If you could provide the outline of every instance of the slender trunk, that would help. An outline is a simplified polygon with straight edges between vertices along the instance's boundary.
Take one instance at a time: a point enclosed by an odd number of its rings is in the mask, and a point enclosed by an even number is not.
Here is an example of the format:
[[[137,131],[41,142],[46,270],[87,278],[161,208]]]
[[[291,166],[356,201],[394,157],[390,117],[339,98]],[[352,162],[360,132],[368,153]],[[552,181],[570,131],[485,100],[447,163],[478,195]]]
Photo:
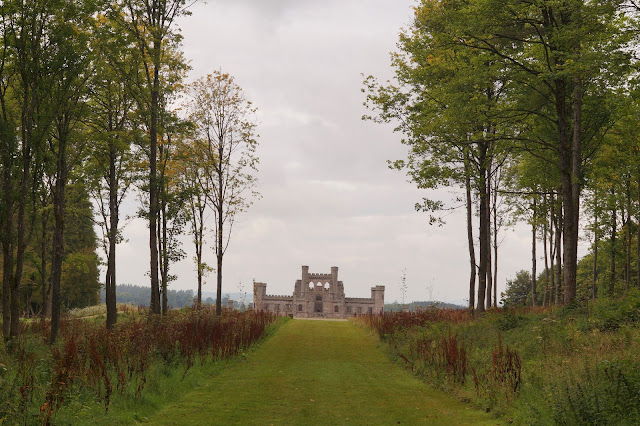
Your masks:
[[[465,157],[465,179],[466,201],[467,227],[468,247],[469,251],[470,267],[469,292],[469,308],[472,313],[475,305],[475,287],[476,267],[476,263],[472,223],[472,199],[470,173],[471,173],[468,158]]]
[[[578,258],[577,258],[579,223],[581,180],[582,176],[581,171],[582,155],[581,150],[582,128],[581,118],[582,110],[582,83],[577,77],[574,81],[573,95],[573,130],[571,148],[571,172],[569,176],[569,181],[563,178],[563,183],[569,186],[569,191],[564,195],[571,195],[566,200],[569,204],[565,207],[564,224],[564,285],[565,289],[564,300],[564,304],[574,303],[576,296],[577,264]]]
[[[548,306],[550,298],[549,290],[550,278],[549,268],[548,251],[547,242],[548,228],[548,224],[546,214],[548,210],[548,205],[546,195],[544,195],[543,200],[544,205],[545,219],[543,223],[543,239],[542,237],[543,245],[544,259],[545,271],[544,269],[545,277],[545,289],[544,289],[542,306]]]
[[[549,220],[549,241],[550,263],[550,284],[549,307],[554,303],[555,287],[555,274],[554,261],[556,252],[555,251],[554,229],[555,223],[555,198],[553,192],[550,195]]]
[[[479,233],[480,259],[478,271],[478,290],[477,313],[481,313],[485,312],[486,280],[487,276],[488,256],[488,249],[487,244],[489,240],[488,234],[487,201],[487,179],[486,158],[487,150],[486,143],[480,147],[479,164],[479,180],[478,189],[480,201],[479,210]]]
[[[631,186],[630,177],[627,177],[626,184],[626,209],[625,238],[625,249],[626,253],[625,272],[625,284],[627,292],[630,288],[631,276]]]
[[[47,284],[48,283],[46,270],[47,262],[47,248],[48,240],[47,235],[48,215],[46,212],[46,202],[42,201],[41,225],[40,258],[41,256],[40,263],[41,275],[40,280],[42,299],[41,316],[46,318],[47,297],[48,293]]]
[[[562,292],[563,267],[562,260],[562,245],[563,239],[562,232],[564,219],[562,213],[563,212],[561,200],[557,200],[561,203],[558,206],[558,210],[555,216],[556,228],[555,237],[556,271],[556,285],[555,304],[557,305],[561,304]]]
[[[12,167],[11,142],[7,139],[3,138],[3,147],[2,151],[3,163],[3,188],[4,196],[2,208],[3,232],[2,246],[3,264],[3,292],[2,303],[3,335],[6,341],[10,336],[11,314],[11,295],[13,276],[13,231],[14,227],[13,216],[13,184],[11,171]]]
[[[536,280],[537,276],[537,272],[536,268],[537,264],[536,245],[536,199],[533,203],[532,224],[532,306],[536,307],[537,303],[537,291],[536,287],[537,285]]]
[[[159,278],[158,264],[159,266],[158,239],[157,231],[159,206],[158,199],[157,164],[157,158],[158,118],[160,105],[159,100],[159,92],[160,80],[159,76],[160,64],[160,47],[161,41],[156,37],[153,42],[152,52],[153,58],[153,79],[151,91],[150,120],[149,136],[150,140],[150,146],[149,199],[149,236],[150,258],[150,282],[151,286],[150,303],[150,311],[154,314],[161,314]]]
[[[216,189],[218,202],[216,207],[217,217],[217,239],[216,243],[217,273],[217,287],[216,310],[216,315],[220,316],[222,312],[221,302],[222,292],[222,276],[223,246],[223,228],[224,222],[223,218],[224,208],[224,193],[223,184],[224,162],[224,137],[219,140],[218,147],[218,171],[217,175],[218,181],[218,185]]]
[[[636,286],[640,289],[640,167],[638,170],[638,177],[637,181],[638,191],[638,208],[636,211],[637,234],[636,237],[637,238],[636,245],[636,265],[637,271],[636,282]]]
[[[615,199],[615,192],[612,186],[611,193],[613,203],[611,211],[611,223],[610,246],[610,270],[609,291],[609,295],[613,297],[615,289],[616,271],[616,264],[615,260],[616,248],[617,219],[617,211]]]
[[[51,275],[52,298],[51,327],[49,344],[53,345],[56,341],[59,329],[60,316],[61,312],[61,297],[60,290],[64,249],[65,208],[66,208],[65,192],[67,177],[67,166],[66,155],[68,131],[68,126],[64,123],[59,123],[59,143],[57,155],[57,165],[56,178],[53,201],[54,201],[54,232],[53,261]]]
[[[497,283],[498,261],[498,236],[497,207],[498,181],[497,175],[494,180],[494,194],[492,199],[493,205],[493,247],[494,251],[493,262],[494,267],[493,280],[493,307],[497,307]]]
[[[598,244],[599,240],[598,227],[598,209],[597,204],[594,209],[594,243],[593,248],[593,273],[592,278],[593,282],[592,287],[592,298],[595,300],[597,296],[598,264]],[[597,191],[595,194],[597,200]]]
[[[491,192],[491,168],[490,166],[487,178],[487,198],[486,202],[487,212],[487,279],[486,305],[487,309],[491,309],[492,303],[493,276],[492,273],[492,256],[491,252],[492,244],[491,216],[491,199],[492,201]]]
[[[20,194],[18,203],[17,218],[17,237],[16,266],[11,291],[10,290],[11,301],[10,338],[17,338],[19,331],[19,322],[21,303],[21,293],[20,288],[24,264],[24,257],[27,245],[26,230],[26,206],[28,197],[31,178],[30,170],[32,157],[30,148],[31,132],[22,132],[27,135],[23,140],[22,153],[22,176],[20,184]]]
[[[106,322],[106,326],[109,330],[117,323],[117,311],[116,288],[117,283],[116,276],[116,248],[118,229],[119,215],[117,198],[118,196],[118,182],[116,172],[117,149],[113,140],[110,144],[109,184],[109,208],[110,224],[108,232],[109,243],[107,275],[105,286],[105,298],[107,313]]]
[[[218,208],[217,215],[217,240],[216,242],[217,246],[216,250],[217,268],[217,282],[216,315],[220,317],[222,307],[221,303],[222,293],[222,271],[223,249],[223,217],[222,204],[220,204]]]
[[[168,311],[168,301],[169,257],[168,249],[167,222],[167,215],[166,194],[165,192],[166,188],[163,181],[161,212],[162,233],[161,242],[162,248],[161,252],[162,266],[162,290],[161,288],[162,296],[162,311],[163,315],[166,315]],[[164,175],[163,180],[164,182]]]
[[[203,272],[202,257],[203,245],[204,209],[200,199],[198,199],[197,211],[198,215],[198,223],[196,227],[194,227],[196,231],[195,234],[196,251],[197,271],[198,289],[197,296],[197,306],[199,307],[202,303],[202,290]],[[194,220],[196,217],[196,211],[194,208]]]

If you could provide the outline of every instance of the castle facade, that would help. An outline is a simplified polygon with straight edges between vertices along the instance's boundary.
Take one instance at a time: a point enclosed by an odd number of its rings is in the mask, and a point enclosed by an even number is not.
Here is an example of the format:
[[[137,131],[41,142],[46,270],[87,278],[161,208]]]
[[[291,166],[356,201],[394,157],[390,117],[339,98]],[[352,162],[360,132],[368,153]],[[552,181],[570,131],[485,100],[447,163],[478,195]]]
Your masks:
[[[309,266],[302,266],[302,277],[295,282],[293,296],[266,295],[266,283],[254,282],[254,309],[272,312],[281,316],[289,316],[295,318],[347,318],[352,315],[369,313],[376,314],[382,313],[384,308],[384,286],[376,286],[371,288],[371,298],[350,298],[345,296],[343,282],[338,280],[338,267],[331,267],[331,274],[323,274],[309,273]]]

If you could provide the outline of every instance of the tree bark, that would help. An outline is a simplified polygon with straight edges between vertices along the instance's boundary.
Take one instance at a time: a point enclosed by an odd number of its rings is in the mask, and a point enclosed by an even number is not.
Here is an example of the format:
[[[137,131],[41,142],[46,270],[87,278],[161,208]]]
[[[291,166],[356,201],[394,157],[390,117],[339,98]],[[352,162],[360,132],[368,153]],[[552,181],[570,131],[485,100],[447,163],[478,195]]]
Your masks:
[[[119,218],[118,195],[118,182],[116,170],[117,150],[114,141],[110,141],[110,147],[109,159],[109,214],[110,218],[109,233],[109,246],[108,257],[107,278],[105,284],[105,299],[107,312],[106,325],[107,329],[112,329],[117,321],[117,309],[116,288],[117,284],[116,265],[116,252]]]
[[[487,212],[487,279],[486,305],[487,309],[491,309],[492,303],[493,278],[492,271],[492,242],[491,219],[492,215],[491,212],[491,203],[492,199],[491,194],[491,163],[487,175],[487,198],[486,202]]]
[[[156,34],[153,41],[152,51],[153,59],[153,78],[151,90],[150,120],[149,137],[150,143],[149,202],[149,236],[150,258],[150,283],[151,287],[150,302],[150,311],[154,314],[161,314],[159,278],[158,264],[159,266],[158,239],[157,231],[159,206],[158,197],[157,166],[157,142],[159,106],[159,92],[160,80],[159,78],[161,41]]]
[[[598,225],[598,208],[597,203],[594,208],[594,228],[593,261],[593,266],[592,277],[593,281],[592,288],[592,298],[595,300],[597,296],[598,264],[598,246],[599,240]],[[597,199],[597,190],[594,197]]]
[[[479,167],[478,174],[479,180],[478,185],[478,189],[480,201],[479,210],[479,233],[480,259],[478,271],[478,289],[477,312],[479,314],[485,312],[486,280],[487,276],[488,256],[488,236],[487,197],[487,171],[486,167],[487,155],[487,145],[482,143],[479,147]]]
[[[611,190],[611,194],[613,202],[611,210],[611,223],[610,246],[610,270],[609,291],[609,295],[613,296],[615,291],[616,269],[615,255],[616,253],[616,244],[617,222],[617,211],[615,197],[615,192],[612,186]]]
[[[631,186],[630,175],[626,180],[626,222],[624,226],[625,232],[625,252],[626,256],[625,267],[625,285],[627,292],[630,288],[631,274]]]
[[[536,284],[537,274],[536,243],[536,200],[534,199],[532,210],[533,210],[532,215],[532,306],[536,307],[537,303],[537,288],[536,290],[537,282]]]
[[[476,263],[474,243],[472,221],[472,201],[470,171],[469,161],[467,157],[468,153],[465,153],[465,163],[464,161],[465,172],[466,208],[467,228],[468,245],[470,264],[469,295],[469,308],[472,314],[475,306],[475,287],[476,267]]]
[[[67,150],[68,128],[66,121],[66,116],[59,125],[58,145],[56,175],[55,187],[53,196],[54,218],[53,259],[51,275],[52,301],[51,326],[49,344],[52,345],[56,342],[59,328],[61,309],[61,298],[60,289],[62,270],[62,265],[64,254],[64,242],[65,210],[66,206],[65,191],[68,173],[67,166]]]
[[[562,233],[564,220],[562,213],[563,212],[561,200],[559,198],[558,210],[554,217],[556,226],[555,239],[556,268],[556,285],[555,304],[557,305],[561,304],[562,292],[563,267],[562,260],[562,246],[563,238]]]
[[[3,294],[2,301],[3,335],[5,340],[8,340],[10,336],[11,316],[11,295],[13,276],[13,240],[14,236],[13,231],[14,227],[13,216],[13,182],[12,178],[13,158],[12,154],[13,150],[13,142],[9,139],[8,128],[8,123],[3,123],[7,128],[3,129],[2,146],[3,180],[2,218],[3,222],[2,250],[3,260]]]

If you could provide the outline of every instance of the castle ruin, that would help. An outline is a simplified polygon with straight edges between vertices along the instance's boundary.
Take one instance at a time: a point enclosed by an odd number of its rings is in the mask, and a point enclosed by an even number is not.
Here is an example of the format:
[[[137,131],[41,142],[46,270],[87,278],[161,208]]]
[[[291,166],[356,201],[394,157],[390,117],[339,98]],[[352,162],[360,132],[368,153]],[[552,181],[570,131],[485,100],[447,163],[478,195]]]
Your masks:
[[[353,315],[370,313],[377,314],[382,313],[384,308],[384,286],[376,286],[371,288],[371,298],[353,298],[345,297],[343,281],[338,281],[338,267],[331,267],[331,274],[325,274],[309,273],[309,266],[302,266],[302,277],[295,282],[294,292],[292,296],[266,295],[266,283],[254,282],[254,306],[255,310],[269,311],[281,316],[289,316],[295,318],[346,318]]]

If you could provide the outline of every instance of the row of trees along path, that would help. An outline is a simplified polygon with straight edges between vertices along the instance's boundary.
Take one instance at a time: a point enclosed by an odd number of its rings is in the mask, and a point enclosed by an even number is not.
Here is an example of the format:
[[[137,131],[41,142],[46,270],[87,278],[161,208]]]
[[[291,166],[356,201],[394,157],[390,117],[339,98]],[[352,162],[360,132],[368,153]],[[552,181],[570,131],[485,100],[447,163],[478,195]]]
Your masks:
[[[292,320],[283,325],[274,336],[248,355],[246,360],[234,365],[171,405],[165,407],[148,421],[153,424],[391,424],[496,424],[489,415],[431,388],[391,361],[376,347],[376,343],[366,330],[345,321],[318,321]]]

